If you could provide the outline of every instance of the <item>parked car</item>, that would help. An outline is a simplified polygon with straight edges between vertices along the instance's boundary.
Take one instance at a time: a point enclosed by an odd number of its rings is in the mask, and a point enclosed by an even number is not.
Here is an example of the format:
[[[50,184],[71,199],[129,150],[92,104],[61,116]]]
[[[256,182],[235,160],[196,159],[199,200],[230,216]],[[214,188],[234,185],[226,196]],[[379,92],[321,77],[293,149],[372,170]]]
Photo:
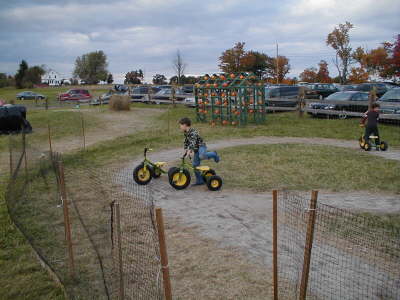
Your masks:
[[[376,88],[376,93],[378,97],[380,97],[388,91],[386,84],[382,83],[362,83],[357,86],[356,89],[358,91],[370,92],[373,88]]]
[[[84,89],[71,89],[64,93],[59,94],[58,99],[60,101],[72,101],[87,102],[91,100],[92,99],[92,95],[90,94],[88,90]]]
[[[109,92],[103,94],[96,99],[91,100],[90,103],[91,105],[108,104],[112,95],[126,95],[129,93],[125,92],[116,92],[112,90],[107,91]]]
[[[336,86],[332,84],[322,83],[314,83],[316,84],[311,84],[307,86],[307,88],[315,92],[318,98],[320,99],[325,98],[334,93],[338,92],[339,90]]]
[[[307,113],[314,116],[328,115],[330,110],[349,112],[364,112],[368,110],[369,101],[369,93],[365,92],[355,91],[346,91],[342,92],[337,92],[329,96],[320,102],[315,103],[311,103],[307,106],[312,110]],[[346,117],[346,114],[342,114],[342,117]],[[313,110],[319,110],[317,111],[311,111]]]
[[[172,91],[172,89],[168,89],[164,88],[166,89],[162,89],[154,95],[152,97],[152,102],[157,104],[166,103],[171,103]],[[175,96],[177,103],[183,102],[187,97],[186,96],[180,89],[176,89],[175,92]]]
[[[282,107],[296,107],[298,102],[298,98],[300,87],[298,86],[269,86],[265,88],[265,100],[267,106]]]
[[[340,91],[356,91],[357,89],[357,85],[343,85],[339,87]]]
[[[194,92],[194,85],[184,85],[182,88],[182,92],[186,94],[193,94]]]
[[[395,123],[400,123],[400,88],[392,88],[387,92],[380,98],[378,99],[377,103],[381,104],[380,105],[380,113],[384,115],[391,115],[389,116],[384,116],[386,117],[381,119],[384,120],[394,120],[397,122]]]
[[[30,91],[26,91],[19,93],[16,95],[16,99],[21,100],[28,100],[35,99],[42,100],[46,98],[44,95],[40,94]]]

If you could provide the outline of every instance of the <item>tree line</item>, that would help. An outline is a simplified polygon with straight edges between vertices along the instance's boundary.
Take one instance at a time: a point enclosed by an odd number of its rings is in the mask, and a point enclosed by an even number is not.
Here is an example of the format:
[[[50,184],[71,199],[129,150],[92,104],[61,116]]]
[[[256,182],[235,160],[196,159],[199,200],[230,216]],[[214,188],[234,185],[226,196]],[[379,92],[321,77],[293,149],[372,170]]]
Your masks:
[[[265,82],[276,83],[295,83],[299,81],[328,83],[335,82],[343,84],[364,82],[375,76],[389,80],[398,80],[400,76],[400,33],[392,42],[384,41],[378,47],[370,50],[358,46],[354,51],[351,43],[350,32],[355,26],[349,22],[336,26],[327,36],[325,43],[335,51],[335,57],[332,61],[339,75],[332,78],[329,73],[328,62],[322,59],[318,64],[318,68],[314,66],[305,69],[298,77],[291,78],[287,76],[291,68],[290,62],[288,57],[280,55],[274,57],[258,51],[245,49],[245,42],[237,42],[233,47],[222,52],[218,59],[220,71],[227,73],[252,72]],[[97,84],[102,81],[110,84],[114,81],[113,76],[108,70],[107,55],[100,50],[84,54],[76,58],[74,66],[73,76],[70,80],[71,84],[79,84],[77,77],[85,84]],[[35,66],[29,67],[26,61],[22,60],[14,77],[0,72],[0,87],[15,85],[18,88],[29,88],[41,83],[41,78],[45,71],[45,66]],[[172,65],[175,75],[168,79],[162,74],[155,74],[152,79],[152,83],[160,85],[165,84],[192,84],[198,81],[200,77],[192,76],[185,76],[187,63],[178,49],[172,60]],[[124,84],[140,84],[144,82],[144,73],[142,69],[129,71],[125,75]]]

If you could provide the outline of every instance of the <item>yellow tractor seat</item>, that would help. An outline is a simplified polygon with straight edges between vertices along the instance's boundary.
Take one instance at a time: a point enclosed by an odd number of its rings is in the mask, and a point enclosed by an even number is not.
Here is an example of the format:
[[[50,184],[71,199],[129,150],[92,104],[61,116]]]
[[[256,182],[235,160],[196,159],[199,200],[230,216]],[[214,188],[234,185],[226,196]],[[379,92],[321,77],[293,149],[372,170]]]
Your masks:
[[[154,164],[158,167],[162,167],[167,164],[166,163],[166,162],[155,162]]]
[[[206,166],[200,166],[196,167],[197,170],[205,172],[203,171],[209,171],[210,169],[210,167]]]

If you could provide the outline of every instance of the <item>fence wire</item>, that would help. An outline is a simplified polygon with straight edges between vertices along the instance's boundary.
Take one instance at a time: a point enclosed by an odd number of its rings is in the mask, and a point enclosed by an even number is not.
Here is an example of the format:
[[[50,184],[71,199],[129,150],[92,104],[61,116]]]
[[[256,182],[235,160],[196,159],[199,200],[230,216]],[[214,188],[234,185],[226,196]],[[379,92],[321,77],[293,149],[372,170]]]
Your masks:
[[[12,170],[12,177],[9,182],[6,197],[9,213],[13,221],[26,238],[40,258],[61,283],[69,299],[120,299],[121,292],[125,299],[163,299],[158,240],[153,211],[154,207],[151,191],[146,187],[135,185],[129,175],[120,173],[113,169],[101,170],[90,167],[83,159],[71,168],[64,162],[64,180],[66,193],[65,198],[61,197],[63,182],[60,170],[60,161],[64,160],[60,154],[36,150],[27,143],[24,148],[23,136],[11,136]],[[73,264],[72,266],[65,226],[64,205],[68,206],[72,242]],[[115,208],[117,202],[120,207],[119,229]],[[122,253],[121,259],[118,252]]]
[[[354,213],[323,204],[317,204],[313,243],[311,255],[310,271],[307,292],[307,299],[400,299],[400,232],[391,226],[371,217]],[[304,253],[309,211],[309,201],[298,194],[291,192],[282,192],[278,204],[278,259],[279,293],[283,298],[294,299],[298,298],[300,293],[301,277],[304,260]]]

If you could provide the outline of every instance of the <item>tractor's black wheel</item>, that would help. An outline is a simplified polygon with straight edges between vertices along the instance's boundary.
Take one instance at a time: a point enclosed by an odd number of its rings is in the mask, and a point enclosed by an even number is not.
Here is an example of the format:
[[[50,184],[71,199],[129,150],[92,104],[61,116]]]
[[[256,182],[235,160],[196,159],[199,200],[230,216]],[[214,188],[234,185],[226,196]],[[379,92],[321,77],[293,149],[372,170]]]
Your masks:
[[[168,171],[168,177],[169,181],[171,178],[171,174],[177,170],[179,170],[179,168],[175,167],[171,167]]]
[[[367,151],[371,151],[372,147],[372,146],[371,142],[367,141],[369,142],[365,142],[364,146],[364,150]]]
[[[384,141],[382,141],[379,146],[379,149],[382,151],[386,151],[388,148],[388,143]]]
[[[190,183],[191,179],[190,173],[188,170],[184,169],[182,171],[178,168],[177,168],[171,172],[169,179],[170,185],[174,188],[178,190],[182,190],[186,188]]]
[[[206,181],[208,189],[211,191],[216,191],[221,189],[222,185],[222,181],[221,177],[220,177],[216,175],[212,175],[212,176],[207,177],[207,181]]]
[[[135,182],[140,185],[145,185],[149,183],[151,181],[152,177],[152,173],[151,169],[147,167],[145,168],[144,164],[142,163],[135,168],[133,172],[133,177]]]
[[[211,176],[216,175],[216,174],[215,170],[211,169],[207,171],[205,171],[202,175],[205,182],[206,182],[208,177]]]
[[[364,149],[365,141],[363,136],[359,138],[359,145],[361,149]]]

